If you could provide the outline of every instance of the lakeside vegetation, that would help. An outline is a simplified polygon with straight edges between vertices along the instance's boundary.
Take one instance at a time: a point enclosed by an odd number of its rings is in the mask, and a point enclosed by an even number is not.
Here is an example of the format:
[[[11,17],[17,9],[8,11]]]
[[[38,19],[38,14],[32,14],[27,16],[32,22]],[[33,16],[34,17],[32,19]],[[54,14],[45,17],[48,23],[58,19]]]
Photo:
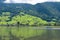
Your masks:
[[[59,10],[60,7],[56,7],[60,5],[60,3],[54,3],[56,2],[52,3],[47,3],[49,2],[45,3],[40,3],[42,4],[39,3],[35,5],[20,3],[22,4],[15,3],[17,4],[11,3],[12,4],[8,3],[10,4],[2,3],[2,0],[1,0],[0,5],[0,40],[60,40],[60,30],[56,29],[58,30],[51,29],[53,28],[57,27],[55,28],[60,28],[60,11],[59,13],[60,8]],[[45,29],[40,29],[42,28],[47,28]],[[52,27],[49,27],[50,26]]]
[[[25,26],[26,25],[26,26],[60,26],[60,12],[59,12],[60,10],[59,9],[60,7],[56,7],[59,6],[60,3],[58,2],[58,3],[57,2],[45,2],[45,3],[41,3],[41,4],[40,3],[37,3],[38,4],[32,5],[32,4],[25,4],[25,3],[21,3],[21,4],[20,3],[17,3],[15,4],[15,3],[12,3],[11,4],[9,3],[8,5],[7,3],[0,3],[1,5],[0,6],[1,8],[0,8],[0,24],[2,26],[4,25],[5,26],[5,25],[8,25],[9,26],[9,25],[17,25],[18,26],[18,25],[22,25]],[[53,7],[52,7],[53,4]],[[58,5],[57,4],[58,4]],[[56,5],[57,5],[57,6]],[[54,9],[54,10],[53,10]],[[57,9],[57,10],[56,10]]]
[[[20,12],[16,15],[11,18],[10,14],[11,16],[11,13],[9,12],[2,12],[2,14],[0,16],[0,25],[21,25],[34,26],[49,26],[47,25],[52,26],[53,26],[57,23],[52,21],[50,22],[48,22],[38,17],[33,16],[28,14],[23,13],[25,12]]]

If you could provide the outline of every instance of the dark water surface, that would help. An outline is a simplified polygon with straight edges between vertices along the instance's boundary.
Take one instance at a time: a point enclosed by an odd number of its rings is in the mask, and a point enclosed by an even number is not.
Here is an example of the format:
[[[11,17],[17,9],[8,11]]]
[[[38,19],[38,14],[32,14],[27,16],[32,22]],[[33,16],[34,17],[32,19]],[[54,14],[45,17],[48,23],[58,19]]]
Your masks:
[[[43,27],[28,27],[24,26],[26,27],[23,27],[19,26],[21,27],[13,26],[7,27],[1,26],[0,29],[0,40],[60,40],[60,28],[58,27],[51,27],[47,26]]]

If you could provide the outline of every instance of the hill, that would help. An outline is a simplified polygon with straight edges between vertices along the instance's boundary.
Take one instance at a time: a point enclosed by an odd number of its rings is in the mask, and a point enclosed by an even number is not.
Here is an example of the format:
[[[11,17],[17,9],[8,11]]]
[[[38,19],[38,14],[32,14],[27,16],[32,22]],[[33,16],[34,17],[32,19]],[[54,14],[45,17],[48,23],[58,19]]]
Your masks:
[[[60,2],[46,2],[44,3],[39,3],[34,5],[30,4],[20,3],[8,3],[10,4],[5,3],[1,3],[0,6],[0,15],[2,15],[2,12],[10,12],[10,20],[15,16],[19,14],[20,12],[24,12],[22,13],[27,14],[35,17],[42,18],[40,19],[44,20],[48,22],[52,22],[50,21],[55,22],[58,24],[60,24]]]

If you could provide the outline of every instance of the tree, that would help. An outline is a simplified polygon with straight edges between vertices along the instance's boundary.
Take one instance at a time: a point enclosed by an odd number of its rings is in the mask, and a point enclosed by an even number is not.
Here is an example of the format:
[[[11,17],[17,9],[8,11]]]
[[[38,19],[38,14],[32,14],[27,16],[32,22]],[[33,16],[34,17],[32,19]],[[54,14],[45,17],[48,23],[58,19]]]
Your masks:
[[[19,21],[19,24],[26,25],[32,25],[30,26],[34,25],[37,26],[35,25],[39,26],[37,25],[46,25],[47,23],[47,21],[43,20],[40,18],[30,15],[23,13],[25,12],[20,12],[19,15],[14,16],[11,21],[13,20],[13,23],[14,21],[16,25]]]
[[[0,17],[0,25],[7,25],[7,22],[11,19],[9,18],[10,16],[10,12],[3,12],[1,16]]]
[[[52,21],[47,23],[50,25],[48,26],[53,26],[57,23]]]

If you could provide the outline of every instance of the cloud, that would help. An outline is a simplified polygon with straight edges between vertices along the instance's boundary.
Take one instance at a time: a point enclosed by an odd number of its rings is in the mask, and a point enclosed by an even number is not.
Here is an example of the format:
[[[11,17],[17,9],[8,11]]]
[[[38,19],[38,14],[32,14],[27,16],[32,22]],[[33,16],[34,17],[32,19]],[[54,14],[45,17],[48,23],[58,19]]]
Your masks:
[[[10,3],[10,0],[6,0],[5,3]]]
[[[10,2],[17,3],[28,3],[33,4],[40,3],[48,1],[55,2],[60,2],[60,0],[6,0],[5,3],[12,3]]]

